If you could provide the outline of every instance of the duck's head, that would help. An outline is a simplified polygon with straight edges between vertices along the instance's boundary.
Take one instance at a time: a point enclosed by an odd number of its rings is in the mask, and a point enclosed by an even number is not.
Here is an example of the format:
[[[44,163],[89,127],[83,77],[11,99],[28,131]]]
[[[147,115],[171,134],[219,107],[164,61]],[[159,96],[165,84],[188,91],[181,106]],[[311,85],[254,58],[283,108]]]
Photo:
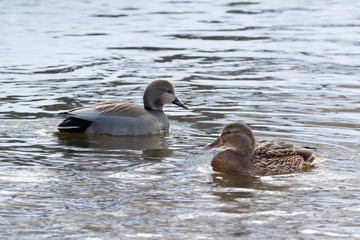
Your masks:
[[[148,110],[162,110],[164,105],[170,103],[172,103],[187,109],[187,107],[178,100],[175,94],[174,88],[171,83],[165,80],[158,80],[151,82],[146,88],[143,95],[144,108]]]
[[[242,154],[250,154],[254,152],[255,146],[255,139],[251,129],[246,124],[238,122],[234,122],[227,125],[223,130],[220,137],[212,143],[205,146],[204,149],[209,149],[220,146],[224,145],[229,147],[235,152]]]

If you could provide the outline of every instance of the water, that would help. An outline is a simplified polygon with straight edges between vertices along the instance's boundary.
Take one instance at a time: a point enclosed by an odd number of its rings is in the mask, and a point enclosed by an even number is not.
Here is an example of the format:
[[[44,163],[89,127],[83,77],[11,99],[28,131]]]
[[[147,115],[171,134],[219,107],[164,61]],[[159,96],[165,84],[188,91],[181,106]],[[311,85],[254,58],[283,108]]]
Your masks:
[[[316,1],[140,1],[0,1],[0,170],[0,239],[360,239],[360,146],[360,82],[359,1],[322,0]],[[54,127],[62,120],[53,116],[59,111],[104,100],[119,99],[142,104],[142,93],[146,85],[157,78],[173,82],[178,98],[190,108],[186,111],[174,105],[164,107],[172,126],[167,136],[119,137],[76,134],[58,134]],[[316,148],[316,154],[325,157],[327,161],[308,171],[284,175],[260,177],[241,177],[212,171],[210,164],[212,156],[221,149],[204,151],[200,148],[213,140],[227,123],[237,120],[242,121],[252,126],[257,139],[281,139]]]

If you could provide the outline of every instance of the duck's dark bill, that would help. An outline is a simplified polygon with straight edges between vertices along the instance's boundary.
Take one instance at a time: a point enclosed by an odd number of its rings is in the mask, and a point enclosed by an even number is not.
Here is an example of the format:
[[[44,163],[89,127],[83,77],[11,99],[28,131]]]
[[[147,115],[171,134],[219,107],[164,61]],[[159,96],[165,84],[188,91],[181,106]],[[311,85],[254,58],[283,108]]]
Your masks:
[[[209,144],[204,147],[202,148],[206,150],[207,150],[212,148],[224,145],[224,143],[220,140],[218,139],[216,140],[210,144]]]
[[[176,98],[175,99],[172,103],[177,105],[186,109],[188,109],[188,107],[187,107]]]

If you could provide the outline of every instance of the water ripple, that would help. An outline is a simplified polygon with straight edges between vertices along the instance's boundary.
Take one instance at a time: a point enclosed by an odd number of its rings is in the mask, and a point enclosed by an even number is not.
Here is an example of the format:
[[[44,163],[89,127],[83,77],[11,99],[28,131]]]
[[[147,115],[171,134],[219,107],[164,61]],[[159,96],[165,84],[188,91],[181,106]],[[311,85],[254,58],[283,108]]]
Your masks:
[[[214,2],[207,1],[157,1],[147,2],[91,1],[20,1],[2,4],[0,15],[2,23],[0,73],[0,199],[1,239],[104,239],[229,239],[334,238],[349,239],[358,238],[359,206],[359,163],[360,111],[358,69],[360,65],[358,1],[318,1],[307,5],[303,2],[237,1]],[[54,116],[57,112],[105,100],[117,99],[142,105],[142,94],[147,84],[156,79],[166,79],[173,83],[178,98],[188,106],[189,110],[180,110],[171,104],[163,107],[171,123],[169,134],[140,137],[119,137],[99,135],[57,133],[56,126],[62,119]],[[212,156],[223,149],[204,151],[200,149],[219,135],[224,125],[233,121],[243,121],[251,126],[257,139],[281,139],[309,147],[328,160],[315,168],[291,174],[261,177],[241,177],[213,171],[210,166]]]

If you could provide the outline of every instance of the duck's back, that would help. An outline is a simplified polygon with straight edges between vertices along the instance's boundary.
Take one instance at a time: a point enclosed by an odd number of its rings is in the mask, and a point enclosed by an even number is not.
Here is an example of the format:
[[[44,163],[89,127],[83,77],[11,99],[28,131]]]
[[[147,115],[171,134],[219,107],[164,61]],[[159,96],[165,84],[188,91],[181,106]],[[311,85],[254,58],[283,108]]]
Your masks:
[[[68,125],[63,127],[63,129],[70,128],[72,124],[77,124],[79,119],[83,120],[89,123],[85,131],[89,133],[99,133],[115,135],[141,135],[155,133],[163,131],[168,131],[169,125],[166,115],[161,111],[149,111],[136,104],[115,100],[107,101],[88,106],[73,109],[60,114],[67,117],[73,121],[68,123]],[[59,130],[61,130],[61,123],[60,126]]]
[[[260,175],[267,175],[276,174],[287,173],[308,168],[312,165],[312,161],[315,159],[312,157],[313,151],[284,141],[260,141],[256,143],[256,148],[254,152],[253,162],[258,170]]]

